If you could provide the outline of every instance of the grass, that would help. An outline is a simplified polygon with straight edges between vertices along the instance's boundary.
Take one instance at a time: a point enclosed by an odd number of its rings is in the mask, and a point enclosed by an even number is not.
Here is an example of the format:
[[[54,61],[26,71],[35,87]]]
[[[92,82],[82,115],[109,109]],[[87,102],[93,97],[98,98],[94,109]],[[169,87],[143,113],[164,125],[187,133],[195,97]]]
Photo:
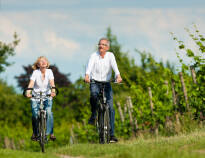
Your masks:
[[[110,158],[126,158],[124,157],[131,158],[205,158],[205,129],[200,131],[196,131],[193,133],[186,135],[182,135],[170,137],[158,137],[150,139],[146,139],[140,138],[134,140],[128,141],[122,141],[117,144],[108,144],[104,145],[94,144],[79,144],[67,146],[63,147],[64,148],[55,149],[55,152],[65,155],[79,156],[89,158],[95,157]]]
[[[97,157],[102,158],[157,158],[205,158],[205,129],[201,129],[203,130],[192,132],[193,133],[169,137],[158,137],[145,139],[143,138],[139,138],[128,141],[121,141],[116,144],[106,144],[102,145],[98,144],[80,144],[68,145],[63,147],[55,148],[50,148],[46,149],[47,153],[43,154],[39,152],[25,151],[21,151],[4,149],[0,149],[0,158],[16,158],[18,157],[25,158],[23,157],[30,158],[36,157],[41,158],[47,158],[45,157],[54,158],[59,157],[59,155],[79,156],[83,158],[93,158]]]
[[[59,158],[58,156],[52,153],[48,153],[44,154],[40,152],[33,152],[18,150],[4,149],[0,149],[0,158]]]

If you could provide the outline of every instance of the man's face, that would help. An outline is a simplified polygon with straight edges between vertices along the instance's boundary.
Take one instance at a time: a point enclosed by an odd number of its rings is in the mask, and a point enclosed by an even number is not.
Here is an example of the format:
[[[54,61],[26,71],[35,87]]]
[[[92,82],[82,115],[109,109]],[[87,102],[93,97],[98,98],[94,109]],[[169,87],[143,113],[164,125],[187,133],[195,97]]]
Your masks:
[[[103,53],[108,51],[109,50],[108,41],[106,40],[101,40],[98,45],[98,49],[100,53]]]

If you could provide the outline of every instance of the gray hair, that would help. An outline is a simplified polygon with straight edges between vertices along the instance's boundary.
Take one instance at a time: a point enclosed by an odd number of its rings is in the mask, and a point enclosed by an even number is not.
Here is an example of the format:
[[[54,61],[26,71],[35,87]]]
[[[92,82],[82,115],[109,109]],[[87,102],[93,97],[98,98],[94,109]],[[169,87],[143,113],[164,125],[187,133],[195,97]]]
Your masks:
[[[104,38],[100,38],[99,42],[100,44],[100,41],[105,40],[106,40],[109,47],[110,47],[110,42],[108,38],[102,37]]]

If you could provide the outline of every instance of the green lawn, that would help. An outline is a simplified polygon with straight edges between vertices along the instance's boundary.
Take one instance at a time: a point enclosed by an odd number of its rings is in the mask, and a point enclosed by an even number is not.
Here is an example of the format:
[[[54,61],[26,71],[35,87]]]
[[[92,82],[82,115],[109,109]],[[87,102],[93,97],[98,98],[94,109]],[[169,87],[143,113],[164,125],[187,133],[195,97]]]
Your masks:
[[[0,149],[0,158],[59,158],[59,157],[52,153],[48,153],[44,154],[40,152],[32,152],[24,151],[16,150],[4,149]]]
[[[134,140],[128,141],[121,141],[116,144],[107,144],[103,145],[97,144],[80,144],[68,145],[64,147],[54,148],[49,148],[45,154],[37,153],[39,152],[18,151],[14,151],[6,149],[0,149],[0,158],[18,158],[16,157],[23,158],[44,158],[48,157],[51,158],[55,158],[61,155],[78,156],[86,158],[100,157],[105,158],[205,158],[205,129],[200,131],[194,132],[190,134],[170,137],[159,137],[146,139],[140,138]]]

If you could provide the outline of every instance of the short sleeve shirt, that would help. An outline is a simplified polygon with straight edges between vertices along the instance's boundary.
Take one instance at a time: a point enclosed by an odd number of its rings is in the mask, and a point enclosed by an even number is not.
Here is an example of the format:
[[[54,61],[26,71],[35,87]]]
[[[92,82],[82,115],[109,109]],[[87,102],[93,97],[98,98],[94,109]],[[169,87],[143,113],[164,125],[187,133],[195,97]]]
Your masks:
[[[30,78],[30,80],[34,81],[34,86],[33,88],[35,92],[40,92],[40,91],[44,92],[48,92],[50,88],[50,80],[53,80],[54,78],[54,77],[53,73],[51,69],[46,69],[45,75],[45,79],[43,81],[43,77],[41,72],[38,68],[37,70],[34,70]]]

